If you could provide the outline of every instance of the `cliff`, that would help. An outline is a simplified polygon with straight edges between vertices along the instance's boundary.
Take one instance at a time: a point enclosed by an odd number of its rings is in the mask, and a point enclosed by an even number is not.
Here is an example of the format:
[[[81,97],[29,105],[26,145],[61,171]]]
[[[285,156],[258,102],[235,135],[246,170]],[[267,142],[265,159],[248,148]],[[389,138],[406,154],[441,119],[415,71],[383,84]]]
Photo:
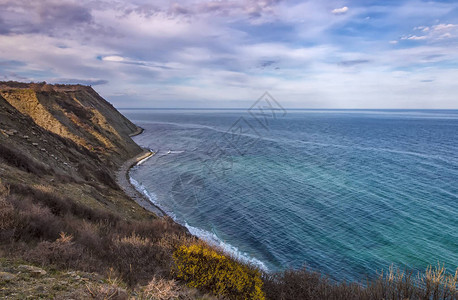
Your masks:
[[[138,293],[142,299],[153,293],[143,285],[153,280],[152,288],[163,283],[176,289],[172,293],[181,293],[182,287],[166,279],[171,278],[172,248],[180,240],[192,239],[184,228],[167,217],[160,217],[141,207],[121,189],[116,180],[120,168],[135,157],[144,152],[129,136],[142,131],[121,114],[89,86],[75,85],[50,85],[43,83],[0,82],[0,298],[21,299],[26,297],[39,298],[94,298],[127,299],[129,293]]]
[[[32,84],[9,82],[0,82],[0,177],[4,183],[13,183],[31,186],[44,185],[57,192],[94,207],[107,208],[122,214],[128,214],[133,210],[147,214],[120,190],[115,181],[115,172],[124,161],[140,153],[142,149],[133,142],[129,135],[137,131],[137,127],[94,91],[91,87],[78,85],[64,85]]]

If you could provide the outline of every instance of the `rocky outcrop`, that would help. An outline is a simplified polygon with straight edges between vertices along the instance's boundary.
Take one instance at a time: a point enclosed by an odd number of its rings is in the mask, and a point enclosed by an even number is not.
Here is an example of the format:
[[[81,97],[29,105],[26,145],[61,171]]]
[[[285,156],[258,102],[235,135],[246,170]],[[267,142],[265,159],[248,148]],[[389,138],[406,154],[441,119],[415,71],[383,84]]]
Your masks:
[[[138,215],[140,207],[132,208],[134,202],[121,190],[116,182],[116,172],[125,161],[141,153],[142,149],[131,139],[130,135],[139,131],[139,128],[122,115],[109,103],[94,91],[91,87],[78,85],[63,85],[31,84],[12,82],[0,82],[0,179],[5,183],[17,183],[29,186],[45,186],[92,207],[105,208],[127,214]]]
[[[40,84],[26,84],[1,82],[0,87],[0,101],[5,101],[16,110],[24,116],[30,117],[36,125],[63,138],[68,139],[98,155],[102,159],[108,157],[118,163],[140,152],[140,148],[129,138],[129,134],[136,131],[137,127],[122,115],[110,104],[96,93],[91,87],[78,85],[48,85],[44,83]]]

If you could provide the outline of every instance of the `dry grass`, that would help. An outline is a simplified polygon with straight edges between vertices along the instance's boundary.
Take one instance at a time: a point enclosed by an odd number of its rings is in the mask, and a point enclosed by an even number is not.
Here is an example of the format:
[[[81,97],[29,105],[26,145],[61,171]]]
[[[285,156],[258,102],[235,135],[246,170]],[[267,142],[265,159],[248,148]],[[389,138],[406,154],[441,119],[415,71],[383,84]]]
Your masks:
[[[0,181],[0,231],[6,230],[7,229],[13,226],[14,220],[14,208],[12,204],[6,200],[6,198],[9,194],[9,189],[2,185],[1,180]]]
[[[157,300],[165,300],[176,299],[181,295],[182,288],[176,281],[172,279],[168,280],[163,278],[159,278],[155,276],[144,289],[144,296],[146,299]]]
[[[3,159],[6,163],[23,171],[39,176],[48,175],[53,173],[53,170],[47,166],[41,163],[37,162],[17,149],[9,147],[9,146],[0,142],[0,159]]]
[[[367,281],[366,283],[339,283],[333,282],[318,273],[305,269],[295,271],[291,270],[275,274],[265,275],[265,291],[269,299],[361,299],[365,300],[376,299],[435,299],[458,299],[458,294],[456,290],[458,275],[458,270],[453,274],[449,274],[443,266],[439,265],[435,267],[430,266],[424,273],[419,273],[414,278],[411,273],[390,267],[388,272],[379,274],[376,279]]]
[[[9,194],[5,193],[0,198],[0,214],[2,214],[1,242],[5,245],[4,249],[13,254],[19,254],[27,260],[43,266],[52,265],[60,269],[69,268],[84,271],[106,273],[112,268],[123,282],[133,287],[140,283],[147,283],[155,275],[171,278],[170,272],[173,262],[171,249],[178,247],[178,243],[186,240],[187,235],[183,228],[168,218],[139,221],[129,221],[109,212],[90,208],[75,202],[71,199],[59,196],[50,189],[44,186],[31,187],[18,184],[11,184]],[[17,249],[20,245],[24,245],[21,249]]]
[[[144,292],[138,296],[142,299],[193,299],[197,297],[211,298],[201,294],[207,292],[235,299],[262,299],[264,293],[267,299],[457,299],[458,270],[453,274],[447,273],[443,266],[429,267],[425,272],[414,275],[393,268],[364,283],[336,283],[318,273],[305,269],[260,275],[256,270],[235,260],[218,250],[210,247],[190,236],[181,227],[168,218],[137,221],[130,221],[110,212],[90,208],[57,194],[47,186],[30,187],[14,183],[6,187],[0,183],[0,238],[1,250],[11,256],[22,258],[42,266],[107,274],[110,279],[106,286],[87,286],[88,293],[98,299],[125,299],[124,286],[131,288],[146,285]]]

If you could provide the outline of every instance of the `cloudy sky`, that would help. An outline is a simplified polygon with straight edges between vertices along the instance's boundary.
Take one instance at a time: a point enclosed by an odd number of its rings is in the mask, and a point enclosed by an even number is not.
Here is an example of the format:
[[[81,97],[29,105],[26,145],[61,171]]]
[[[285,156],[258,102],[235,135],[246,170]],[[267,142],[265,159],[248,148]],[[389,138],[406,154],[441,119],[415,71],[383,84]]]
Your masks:
[[[91,84],[104,97],[118,107],[248,107],[265,91],[269,91],[284,107],[309,108],[458,108],[458,1],[386,0],[382,1],[368,0],[327,1],[235,0],[206,1],[202,0],[167,1],[157,0],[125,0],[115,1],[93,0],[0,0],[0,80],[38,81]]]

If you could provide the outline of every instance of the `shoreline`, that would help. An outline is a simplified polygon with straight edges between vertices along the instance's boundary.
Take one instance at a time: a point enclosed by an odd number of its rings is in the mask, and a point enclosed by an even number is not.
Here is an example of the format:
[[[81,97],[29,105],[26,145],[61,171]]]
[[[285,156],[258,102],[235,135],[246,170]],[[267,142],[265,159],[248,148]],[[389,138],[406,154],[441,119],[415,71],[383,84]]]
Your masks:
[[[135,188],[130,181],[129,174],[130,169],[135,166],[141,161],[150,157],[155,154],[149,150],[141,148],[144,150],[137,155],[125,161],[121,166],[116,173],[116,181],[125,194],[139,205],[145,209],[153,213],[158,217],[164,217],[168,215],[160,208],[152,203],[148,198]],[[144,132],[144,128],[138,127],[137,131],[129,135],[129,137],[133,137],[139,135]]]
[[[129,134],[129,138],[130,136],[131,138],[141,134],[145,131],[144,130],[142,127],[137,126],[137,130],[134,132]]]
[[[181,224],[171,217],[163,210],[152,202],[147,196],[137,189],[135,185],[131,183],[129,175],[130,169],[146,159],[147,159],[155,155],[155,153],[147,149],[142,148],[143,150],[141,153],[125,161],[116,174],[116,180],[118,184],[126,194],[130,198],[142,207],[160,217],[170,217],[173,221],[175,223],[183,227],[191,235],[221,249],[240,260],[250,264],[255,265],[260,269],[268,272],[269,270],[264,262],[244,253],[234,246],[220,239],[212,233],[202,229],[188,225],[187,223]],[[138,127],[137,131],[133,133],[130,137],[137,136],[144,132],[144,128]]]
[[[268,272],[269,269],[264,262],[244,253],[234,246],[220,239],[213,233],[200,228],[191,226],[186,223],[183,224],[171,217],[163,210],[152,202],[130,182],[129,173],[130,169],[138,164],[138,163],[155,155],[155,153],[145,149],[140,154],[126,161],[118,171],[116,180],[118,184],[127,195],[130,198],[143,208],[153,213],[158,217],[170,217],[173,222],[184,228],[185,231],[198,239],[206,242],[213,246],[215,246],[236,258],[247,263],[257,266],[261,270]]]

